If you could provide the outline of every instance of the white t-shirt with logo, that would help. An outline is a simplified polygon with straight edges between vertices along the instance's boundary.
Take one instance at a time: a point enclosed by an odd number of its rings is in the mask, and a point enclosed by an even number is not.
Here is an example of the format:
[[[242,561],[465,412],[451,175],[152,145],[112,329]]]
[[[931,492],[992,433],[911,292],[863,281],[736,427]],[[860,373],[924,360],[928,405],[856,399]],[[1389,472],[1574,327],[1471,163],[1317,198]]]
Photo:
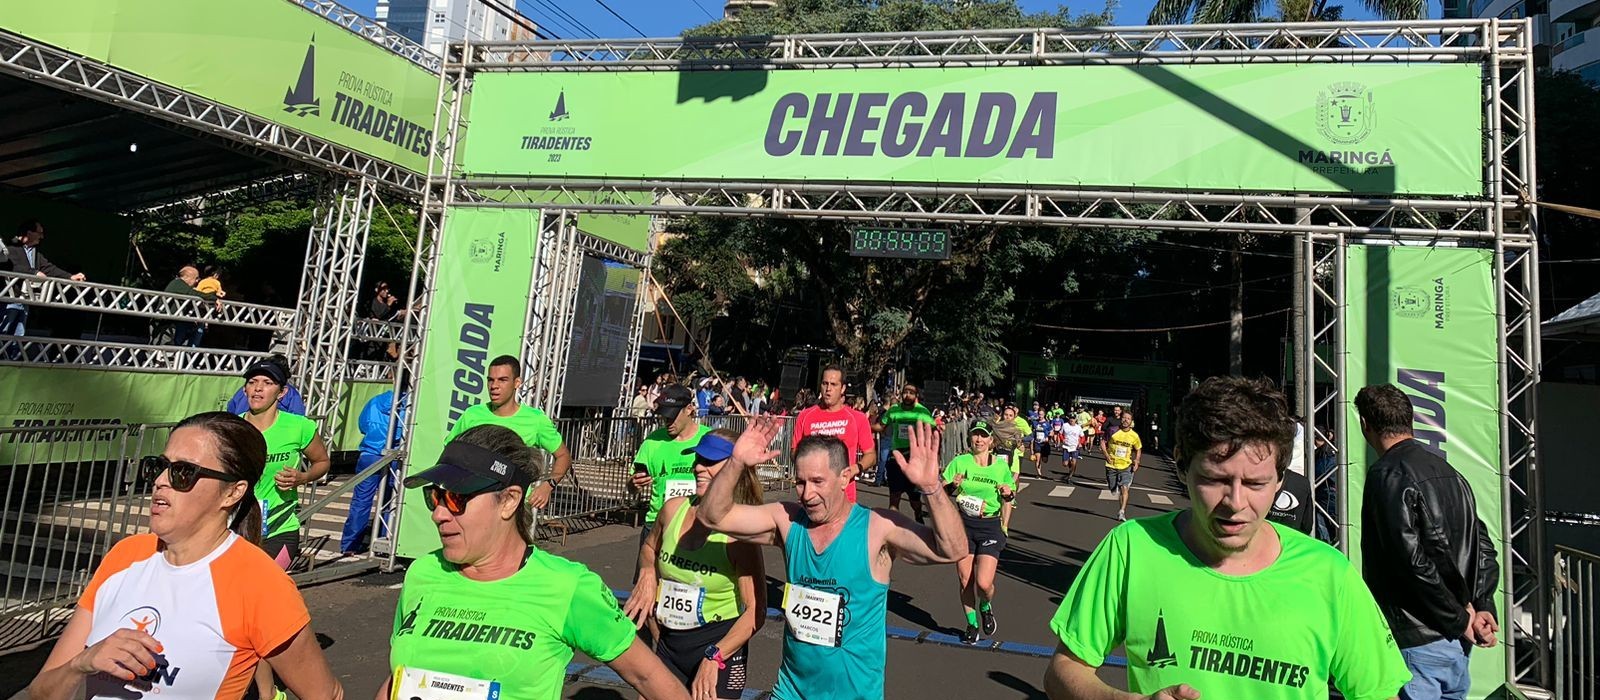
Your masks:
[[[158,668],[136,682],[126,682],[101,673],[87,677],[84,697],[112,700],[210,700],[242,697],[252,682],[255,666],[309,625],[309,613],[293,582],[264,551],[231,533],[220,546],[200,560],[182,567],[170,564],[159,549],[159,539],[151,533],[126,538],[111,548],[78,602],[81,614],[92,614],[92,626],[85,645],[97,644],[121,628],[143,630],[164,647],[157,657]]]

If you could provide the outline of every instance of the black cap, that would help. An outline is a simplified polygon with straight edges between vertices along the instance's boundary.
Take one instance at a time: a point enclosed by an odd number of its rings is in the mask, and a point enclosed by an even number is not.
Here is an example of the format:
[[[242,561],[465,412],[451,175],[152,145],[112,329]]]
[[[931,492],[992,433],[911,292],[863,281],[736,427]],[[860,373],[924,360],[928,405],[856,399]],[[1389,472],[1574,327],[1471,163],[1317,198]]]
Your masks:
[[[437,484],[453,492],[461,494],[471,494],[514,486],[527,487],[532,481],[531,475],[513,464],[511,460],[485,448],[457,440],[446,445],[436,465],[405,479],[404,484],[405,488],[414,488],[428,484]]]
[[[971,433],[982,433],[991,436],[993,435],[993,430],[988,422],[983,420],[980,420],[973,423],[968,432]]]
[[[656,403],[656,412],[660,415],[675,418],[681,409],[695,402],[694,394],[688,389],[680,385],[673,384],[663,388]]]
[[[288,379],[286,370],[279,363],[268,360],[260,360],[252,364],[242,375],[247,381],[256,376],[265,376],[281,386],[287,384]]]

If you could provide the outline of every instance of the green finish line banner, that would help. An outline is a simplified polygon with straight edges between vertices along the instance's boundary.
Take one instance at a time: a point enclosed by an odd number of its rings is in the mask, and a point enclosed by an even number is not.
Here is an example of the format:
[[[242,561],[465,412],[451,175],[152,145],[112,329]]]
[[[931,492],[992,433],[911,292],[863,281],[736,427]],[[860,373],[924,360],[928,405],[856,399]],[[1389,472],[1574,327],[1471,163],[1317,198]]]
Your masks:
[[[281,0],[54,0],[39,2],[16,1],[0,3],[0,28],[111,65],[418,172],[427,173],[439,76],[307,10]]]
[[[548,177],[713,179],[744,181],[803,180],[1219,190],[1477,195],[1483,194],[1482,75],[1478,65],[1239,64],[1235,65],[949,68],[597,73],[491,73],[476,77],[462,164],[468,174]]]
[[[434,280],[424,344],[407,474],[415,474],[435,464],[450,428],[465,409],[488,400],[486,380],[489,361],[500,355],[522,356],[540,212],[534,210],[454,208],[447,212],[440,243],[440,255]],[[439,548],[437,533],[418,489],[406,492],[397,548],[400,557],[418,558]]]
[[[1349,497],[1351,557],[1360,565],[1360,517],[1365,474],[1378,455],[1363,442],[1353,402],[1356,394],[1365,385],[1392,383],[1409,396],[1415,411],[1415,439],[1442,456],[1469,482],[1475,495],[1477,512],[1496,544],[1501,568],[1510,560],[1503,544],[1502,495],[1496,313],[1492,251],[1475,249],[1365,246],[1349,247],[1346,276],[1349,299],[1345,328],[1348,439],[1344,453],[1351,458],[1344,486]],[[1472,650],[1472,698],[1483,698],[1506,682],[1504,646]],[[1503,590],[1496,590],[1502,630],[1511,628]]]

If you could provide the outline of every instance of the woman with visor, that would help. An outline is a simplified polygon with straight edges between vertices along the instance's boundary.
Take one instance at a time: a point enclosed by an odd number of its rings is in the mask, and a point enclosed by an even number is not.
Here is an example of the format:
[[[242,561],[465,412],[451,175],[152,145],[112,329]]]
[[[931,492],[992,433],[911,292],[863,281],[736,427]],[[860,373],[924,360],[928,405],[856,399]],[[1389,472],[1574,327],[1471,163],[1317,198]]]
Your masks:
[[[1017,486],[1017,474],[1007,459],[1007,453],[995,453],[993,430],[987,421],[975,421],[969,430],[971,452],[957,456],[944,468],[943,479],[959,510],[968,537],[968,554],[957,563],[961,599],[968,624],[961,640],[968,644],[976,644],[982,636],[992,636],[997,628],[992,606],[998,557],[1007,545],[1007,535],[1002,523],[1003,506],[1014,499]]]
[[[732,542],[727,535],[713,532],[695,518],[699,503],[714,476],[725,467],[739,433],[729,429],[718,429],[702,437],[691,450],[694,454],[695,496],[671,498],[662,506],[658,522],[666,525],[652,530],[639,555],[639,578],[623,610],[641,628],[649,624],[657,656],[689,689],[693,700],[736,699],[743,695],[747,674],[747,643],[765,622],[766,590],[762,556],[758,545]],[[762,489],[753,469],[742,472],[735,489],[735,502],[745,505],[762,505]]]
[[[236,700],[245,696],[257,668],[264,660],[297,696],[305,700],[338,700],[344,696],[318,645],[304,601],[290,578],[259,547],[261,512],[252,492],[268,454],[261,434],[238,416],[216,411],[191,416],[174,427],[163,454],[144,458],[139,465],[144,479],[153,485],[148,534],[134,535],[115,544],[97,568],[68,623],[27,693],[33,700],[64,700],[70,697],[99,698],[159,697],[165,700]]]
[[[555,700],[561,697],[567,667],[576,649],[606,664],[643,696],[652,700],[686,700],[685,688],[636,637],[635,629],[602,579],[584,566],[533,547],[534,513],[526,498],[529,485],[537,481],[531,451],[517,434],[501,426],[481,425],[467,430],[446,445],[437,464],[405,480],[406,489],[420,488],[443,546],[411,563],[402,586],[390,643],[389,677],[378,697],[408,698],[425,678],[431,686],[461,688],[467,693],[507,700]]]
[[[286,571],[299,556],[299,547],[298,486],[319,481],[331,468],[330,455],[314,421],[281,409],[279,403],[285,393],[288,381],[288,370],[273,358],[254,363],[246,370],[244,390],[248,407],[240,416],[260,431],[267,443],[266,467],[255,489],[255,497],[259,502],[263,519],[262,546]],[[301,470],[302,458],[310,467]]]

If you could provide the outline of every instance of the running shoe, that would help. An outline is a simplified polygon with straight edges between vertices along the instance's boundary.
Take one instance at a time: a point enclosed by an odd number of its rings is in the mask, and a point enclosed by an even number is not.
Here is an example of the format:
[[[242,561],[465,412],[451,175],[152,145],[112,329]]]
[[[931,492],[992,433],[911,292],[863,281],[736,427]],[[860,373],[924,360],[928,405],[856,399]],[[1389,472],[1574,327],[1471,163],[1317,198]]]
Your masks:
[[[980,612],[981,617],[982,633],[986,636],[992,637],[995,633],[997,629],[997,623],[992,609]]]
[[[976,627],[968,625],[962,636],[962,643],[969,645],[974,645],[978,643],[979,639],[979,629]]]
[[[1125,512],[1120,510],[1119,511],[1116,518],[1120,521],[1126,521]]]

